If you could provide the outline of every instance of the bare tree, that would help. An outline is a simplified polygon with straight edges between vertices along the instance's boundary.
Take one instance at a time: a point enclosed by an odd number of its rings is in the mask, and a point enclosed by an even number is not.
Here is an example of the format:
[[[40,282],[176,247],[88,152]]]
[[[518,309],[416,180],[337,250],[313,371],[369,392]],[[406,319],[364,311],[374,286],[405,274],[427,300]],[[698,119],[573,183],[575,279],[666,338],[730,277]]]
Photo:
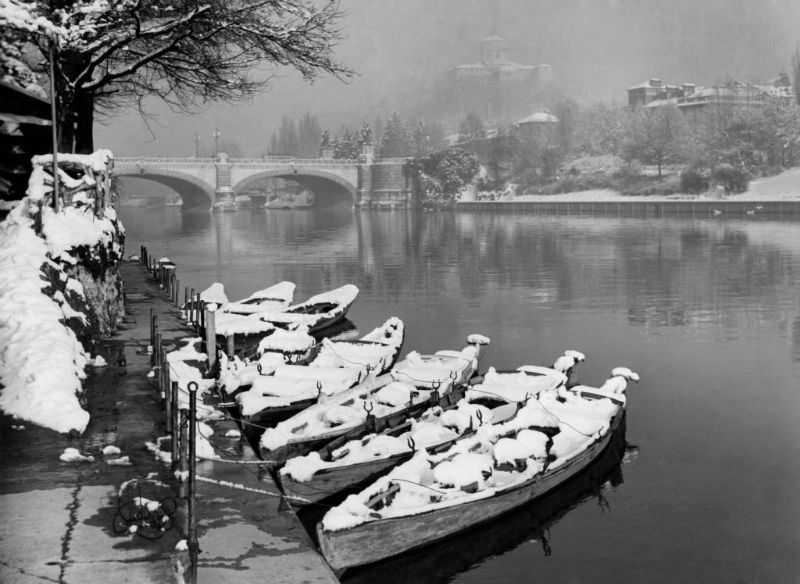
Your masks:
[[[663,165],[676,159],[679,147],[679,138],[682,134],[685,123],[682,114],[677,107],[669,105],[654,108],[650,111],[640,110],[632,117],[625,149],[627,159],[637,159],[642,162],[657,164],[658,178],[661,178]]]
[[[342,33],[335,27],[342,14],[336,0],[248,0],[0,0],[0,76],[20,82],[24,86],[46,74],[53,51],[61,148],[86,152],[93,148],[92,133],[94,114],[132,103],[139,105],[145,97],[158,97],[181,111],[209,101],[246,99],[267,86],[274,72],[267,64],[293,67],[309,81],[324,73],[348,78],[353,72],[333,58],[332,52]]]

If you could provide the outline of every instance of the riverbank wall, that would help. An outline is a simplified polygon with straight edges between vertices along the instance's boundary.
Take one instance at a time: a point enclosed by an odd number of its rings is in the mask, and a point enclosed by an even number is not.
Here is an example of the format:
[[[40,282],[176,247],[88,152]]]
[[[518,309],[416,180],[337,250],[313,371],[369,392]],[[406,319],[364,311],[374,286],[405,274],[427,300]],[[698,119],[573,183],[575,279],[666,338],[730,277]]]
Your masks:
[[[466,211],[498,211],[547,215],[560,215],[565,214],[622,217],[657,218],[666,217],[713,217],[722,216],[745,217],[760,215],[767,215],[773,217],[800,217],[800,200],[755,201],[751,200],[675,200],[665,199],[643,200],[627,200],[620,198],[615,200],[530,200],[464,201],[456,204],[456,209]]]

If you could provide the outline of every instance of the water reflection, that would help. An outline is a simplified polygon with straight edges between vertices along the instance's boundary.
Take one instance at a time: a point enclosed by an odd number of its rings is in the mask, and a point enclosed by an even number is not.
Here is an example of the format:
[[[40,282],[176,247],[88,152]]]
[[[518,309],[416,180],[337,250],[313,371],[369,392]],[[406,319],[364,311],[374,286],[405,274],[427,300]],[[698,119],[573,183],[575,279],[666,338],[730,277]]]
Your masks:
[[[800,572],[800,560],[794,552],[800,545],[800,506],[794,492],[800,479],[796,453],[800,451],[800,391],[800,222],[549,216],[465,213],[355,212],[348,207],[270,213],[254,210],[192,218],[167,210],[121,209],[131,251],[141,243],[176,260],[182,284],[199,289],[218,279],[235,298],[287,278],[297,283],[297,300],[352,281],[362,292],[348,315],[360,330],[370,330],[392,314],[406,321],[406,350],[458,349],[468,333],[481,332],[492,339],[481,368],[551,363],[565,348],[579,348],[589,356],[578,372],[580,383],[601,383],[613,366],[629,365],[642,375],[641,386],[631,389],[628,432],[648,453],[626,469],[626,486],[614,492],[614,528],[581,505],[563,517],[552,557],[536,566],[543,577],[574,581],[611,582],[734,581],[746,573],[750,581],[789,581]],[[465,584],[503,573],[496,581],[520,581],[530,560],[525,546],[485,561],[454,578]],[[744,524],[760,526],[760,538],[743,539]]]
[[[554,550],[550,532],[556,530],[559,521],[576,508],[596,502],[603,510],[610,510],[608,493],[623,483],[621,463],[625,450],[624,427],[621,432],[617,432],[609,446],[591,466],[553,492],[480,526],[427,547],[398,556],[372,565],[348,570],[341,579],[342,584],[355,584],[380,582],[384,584],[430,584],[446,582],[473,566],[494,556],[498,556],[524,545],[537,545],[541,556],[550,556]],[[536,554],[529,553],[528,557],[533,565],[537,563]],[[505,581],[502,574],[495,574],[496,581]]]
[[[791,222],[733,222],[510,215],[502,214],[388,212],[355,213],[347,206],[336,206],[321,210],[266,211],[259,209],[220,214],[189,214],[171,208],[155,214],[152,210],[125,209],[124,218],[130,231],[153,244],[154,234],[171,246],[182,238],[196,255],[213,251],[215,277],[233,286],[242,285],[240,295],[280,277],[311,286],[308,293],[354,281],[364,293],[397,302],[434,293],[461,299],[473,307],[503,291],[517,308],[558,306],[571,311],[604,310],[623,313],[631,325],[639,327],[717,328],[717,338],[756,327],[796,321],[800,275],[800,226]],[[797,334],[791,331],[793,352],[797,354]],[[316,272],[309,275],[308,264],[315,266]]]

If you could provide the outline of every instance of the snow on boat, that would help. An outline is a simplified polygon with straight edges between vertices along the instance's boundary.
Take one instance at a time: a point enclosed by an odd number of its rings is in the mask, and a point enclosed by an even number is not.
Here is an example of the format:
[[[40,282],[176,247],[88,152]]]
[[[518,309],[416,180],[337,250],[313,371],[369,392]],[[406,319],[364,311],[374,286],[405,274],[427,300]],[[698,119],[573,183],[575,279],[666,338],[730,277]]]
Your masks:
[[[260,320],[280,326],[286,326],[294,324],[305,325],[311,333],[320,331],[344,319],[360,290],[354,285],[348,284],[338,288],[313,296],[303,303],[293,305],[281,310],[269,310],[256,313]]]
[[[240,408],[240,414],[246,423],[257,427],[271,425],[292,415],[316,402],[322,396],[331,396],[360,384],[370,383],[377,377],[385,373],[394,365],[403,344],[405,332],[404,323],[398,317],[391,317],[381,325],[357,340],[337,340],[324,339],[316,345],[311,361],[307,364],[281,364],[267,370],[262,366],[260,374],[252,377],[250,389],[235,395]]]
[[[263,459],[275,465],[283,464],[288,458],[308,453],[345,434],[354,439],[382,427],[396,426],[409,416],[443,400],[449,404],[449,395],[453,388],[464,384],[477,370],[482,347],[490,342],[483,335],[470,335],[467,346],[460,351],[440,351],[432,355],[421,355],[413,351],[391,369],[389,374],[382,375],[337,395],[326,397],[321,395],[317,403],[264,432],[260,440],[260,454]]]
[[[350,584],[375,584],[390,575],[402,574],[402,582],[451,582],[458,575],[486,559],[506,553],[524,544],[532,552],[540,544],[544,556],[558,552],[557,528],[560,521],[574,510],[584,505],[596,505],[599,496],[605,495],[623,482],[623,466],[626,456],[626,432],[624,423],[613,435],[610,443],[600,455],[585,469],[546,494],[522,505],[509,512],[442,540],[435,545],[417,549],[371,564],[346,570],[343,580]],[[607,506],[608,502],[603,496],[602,500]]]
[[[416,449],[424,448],[431,452],[444,447],[481,425],[504,420],[516,410],[516,404],[542,392],[554,391],[566,384],[567,375],[550,368],[526,365],[507,373],[499,373],[491,367],[478,384],[469,385],[464,398],[448,409],[436,406],[427,410],[417,419],[410,419],[399,426],[351,440],[343,435],[320,449],[303,456],[289,459],[276,476],[285,495],[291,496],[294,504],[299,506],[320,501],[373,480],[394,466],[411,457]]]
[[[237,315],[238,319],[230,319],[232,323],[246,323],[245,316],[261,311],[276,311],[283,310],[289,307],[292,301],[295,289],[295,283],[284,281],[253,293],[249,296],[239,301],[229,301],[223,283],[215,282],[199,293],[200,300],[207,304],[212,303],[218,306],[217,315],[218,320],[222,315]],[[190,299],[187,303],[183,304],[181,308],[186,318],[190,309],[195,309],[195,299]],[[248,328],[255,328],[256,324],[248,324]]]
[[[341,569],[374,562],[436,541],[490,519],[552,490],[585,468],[601,455],[624,420],[626,384],[628,380],[638,380],[638,375],[625,368],[618,368],[600,388],[581,386],[542,393],[535,399],[529,399],[513,418],[501,424],[482,426],[473,434],[455,442],[447,451],[436,453],[420,450],[410,459],[328,512],[316,528],[320,549],[332,568]]]
[[[246,298],[238,301],[230,302],[221,306],[221,311],[228,313],[243,315],[247,315],[264,311],[278,311],[283,310],[289,307],[292,301],[295,290],[295,285],[293,282],[283,281],[266,288],[255,292]]]

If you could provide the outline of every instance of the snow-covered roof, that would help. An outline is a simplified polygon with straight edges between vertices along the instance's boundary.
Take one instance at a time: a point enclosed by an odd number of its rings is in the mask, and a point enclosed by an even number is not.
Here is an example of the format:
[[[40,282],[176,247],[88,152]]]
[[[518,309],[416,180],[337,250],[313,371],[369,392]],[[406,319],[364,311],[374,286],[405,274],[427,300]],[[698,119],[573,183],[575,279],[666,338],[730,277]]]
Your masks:
[[[558,123],[559,121],[558,117],[546,112],[537,112],[533,114],[522,119],[517,122],[518,125],[526,124],[543,123]]]

